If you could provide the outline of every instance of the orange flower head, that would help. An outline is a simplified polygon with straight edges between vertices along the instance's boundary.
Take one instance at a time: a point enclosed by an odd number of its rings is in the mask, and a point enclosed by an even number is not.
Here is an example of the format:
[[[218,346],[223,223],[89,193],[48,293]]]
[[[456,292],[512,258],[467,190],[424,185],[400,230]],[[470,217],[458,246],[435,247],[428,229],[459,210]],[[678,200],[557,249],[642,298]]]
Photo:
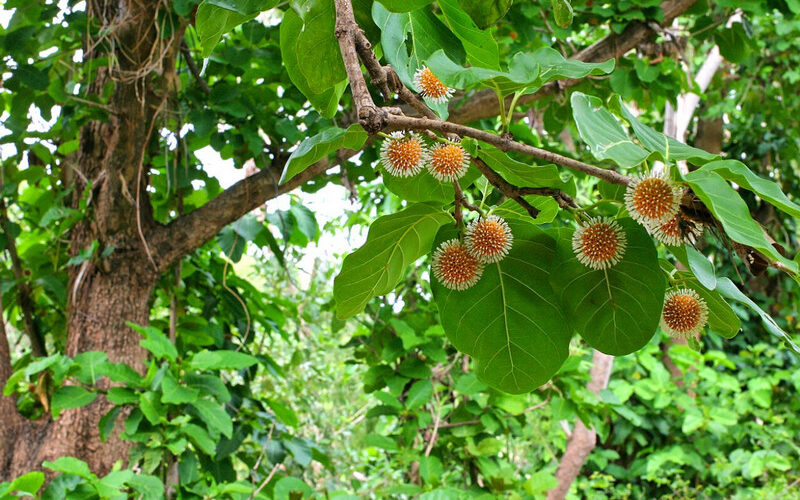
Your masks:
[[[572,243],[573,249],[579,261],[590,268],[598,270],[607,269],[618,263],[624,257],[627,241],[625,233],[621,226],[614,219],[597,217],[591,219],[585,224],[581,224],[573,234]]]
[[[680,246],[686,243],[694,244],[703,233],[704,227],[702,223],[688,220],[678,213],[666,222],[647,224],[647,229],[656,239],[665,244],[673,246]]]
[[[513,245],[513,235],[510,228],[504,219],[495,215],[489,215],[488,217],[476,219],[467,226],[465,238],[466,247],[469,253],[482,263],[486,264],[500,261],[507,255]]]
[[[465,174],[469,166],[470,158],[469,154],[459,144],[440,144],[432,149],[430,156],[430,161],[427,168],[431,174],[440,181],[451,182],[459,179]]]
[[[415,85],[419,93],[425,98],[435,103],[442,103],[447,102],[454,93],[454,89],[450,88],[442,83],[433,73],[428,67],[422,67],[415,72],[414,79]]]
[[[434,275],[439,282],[447,288],[460,291],[468,289],[477,283],[481,276],[483,269],[482,264],[468,252],[466,247],[457,239],[451,239],[441,244],[434,254],[432,267]]]
[[[663,176],[640,176],[633,179],[625,194],[625,202],[627,210],[633,218],[643,224],[667,222],[678,212],[681,194],[674,182]]]
[[[697,292],[691,289],[686,288],[667,292],[661,316],[661,328],[667,333],[675,337],[685,337],[694,336],[701,332],[707,322],[708,316],[708,307],[705,301],[699,296]]]
[[[422,139],[418,134],[413,132],[408,134],[400,132],[393,132],[390,138],[385,139],[382,144],[380,154],[381,163],[388,173],[397,177],[410,177],[419,173],[428,159],[428,153],[427,148]]]

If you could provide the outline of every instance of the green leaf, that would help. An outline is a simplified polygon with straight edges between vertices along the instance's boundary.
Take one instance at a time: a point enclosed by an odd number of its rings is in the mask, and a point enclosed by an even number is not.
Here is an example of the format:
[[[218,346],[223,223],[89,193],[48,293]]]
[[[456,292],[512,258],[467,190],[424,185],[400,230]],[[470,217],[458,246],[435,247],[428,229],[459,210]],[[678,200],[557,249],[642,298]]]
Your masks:
[[[368,434],[365,438],[365,442],[368,446],[372,446],[378,448],[388,451],[396,451],[399,449],[397,444],[394,439],[389,437],[377,434]]]
[[[197,390],[186,387],[177,383],[173,376],[168,374],[162,379],[161,388],[162,393],[160,402],[168,404],[182,404],[194,402],[198,398],[199,394]]]
[[[418,380],[410,387],[405,402],[406,409],[415,409],[420,407],[427,403],[433,394],[433,387],[432,382],[428,379],[424,380]]]
[[[492,213],[505,219],[516,218],[528,224],[536,224],[536,225],[549,223],[556,219],[559,209],[559,205],[552,197],[536,196],[525,196],[524,199],[540,211],[535,219],[531,218],[530,214],[514,200],[506,200],[499,206],[494,209]]]
[[[197,449],[212,457],[216,455],[216,444],[205,429],[195,424],[188,423],[183,425],[181,428],[181,432],[186,436],[194,443]]]
[[[94,401],[97,396],[97,394],[78,386],[62,386],[57,389],[52,396],[51,405],[51,412],[54,419],[57,418],[61,411],[68,409],[72,409],[82,407],[87,405]]]
[[[573,18],[573,9],[568,0],[551,0],[555,20],[557,25],[563,28],[567,28],[571,25]]]
[[[305,139],[290,156],[286,164],[280,183],[285,183],[303,171],[309,166],[343,148],[358,150],[362,148],[368,136],[360,124],[353,124],[345,130],[338,127],[330,127],[312,137]]]
[[[719,27],[714,34],[714,42],[718,45],[721,55],[730,62],[735,63],[741,62],[749,53],[749,38],[741,22],[737,22],[728,27]]]
[[[119,387],[113,387],[108,390],[106,397],[112,403],[118,405],[122,405],[136,403],[139,401],[139,393],[131,389]]]
[[[646,230],[629,217],[617,220],[626,234],[627,244],[623,259],[608,270],[594,270],[582,264],[573,253],[571,242],[571,233],[564,231],[560,232],[559,251],[562,262],[552,273],[551,282],[575,329],[592,347],[604,353],[619,356],[631,353],[643,347],[654,335],[659,323],[666,287],[666,282],[659,266],[657,253],[652,241]]]
[[[586,63],[574,60],[567,60],[557,51],[549,47],[542,47],[531,53],[517,52],[510,60],[507,71],[494,70],[476,67],[465,68],[452,61],[449,53],[439,49],[425,60],[427,64],[438,78],[448,86],[461,89],[476,85],[494,88],[498,92],[505,96],[517,92],[525,94],[534,92],[546,83],[566,78],[581,78],[591,75],[602,75],[612,71],[615,63],[613,59],[600,63]]]
[[[253,356],[241,352],[226,350],[209,351],[205,350],[196,353],[188,360],[186,366],[187,370],[197,371],[206,370],[236,370],[250,367],[258,363],[258,359]]]
[[[15,77],[24,85],[34,90],[43,91],[47,89],[49,85],[49,81],[48,70],[39,69],[32,65],[28,64],[23,64],[18,66],[14,73]]]
[[[211,375],[188,373],[185,379],[187,385],[200,391],[204,394],[210,394],[222,403],[230,401],[231,396],[225,385],[219,377]]]
[[[483,29],[495,23],[507,13],[514,0],[458,0],[459,5],[464,9],[477,25]]]
[[[417,259],[430,251],[437,229],[453,220],[450,215],[432,204],[419,203],[411,205],[401,212],[380,217],[371,225],[365,244],[360,248],[346,257],[341,270],[334,282],[334,296],[337,306],[337,314],[339,318],[346,319],[362,311],[371,298],[388,293],[394,289],[403,276],[407,267]]]
[[[781,263],[795,274],[798,272],[798,263],[783,257],[771,243],[767,240],[761,227],[752,217],[746,204],[728,182],[712,171],[697,170],[689,173],[685,177],[695,193],[720,222],[728,236],[735,241],[744,245],[754,248],[766,256]]]
[[[793,341],[792,337],[779,327],[775,320],[764,311],[753,301],[746,295],[740,291],[730,279],[724,277],[718,279],[716,290],[723,296],[729,299],[740,303],[748,307],[760,316],[763,324],[767,331],[783,339],[796,353],[800,354],[800,347]]]
[[[295,52],[298,67],[310,89],[316,93],[321,93],[345,79],[346,73],[342,60],[339,45],[334,33],[336,20],[334,0],[296,0],[291,2],[292,12],[296,12],[302,20],[302,27],[296,34],[296,38],[292,47]],[[290,10],[284,14],[284,23]]]
[[[202,57],[208,57],[223,35],[239,25],[256,17],[259,12],[273,8],[278,4],[278,0],[204,0],[199,6],[196,13],[195,26],[202,49]]]
[[[426,168],[415,176],[407,177],[400,177],[385,173],[382,177],[384,185],[388,190],[403,199],[412,202],[419,202],[436,201],[444,204],[453,202],[455,193],[452,183],[439,181],[430,174]],[[465,189],[482,175],[474,166],[471,166],[459,181],[460,186]]]
[[[472,356],[476,363],[476,373],[482,381],[497,389],[513,393],[529,392],[546,382],[556,373],[568,355],[568,347],[572,332],[549,283],[550,273],[556,258],[555,240],[536,226],[512,218],[508,222],[514,235],[513,247],[503,261],[485,266],[482,276],[476,285],[464,291],[446,289],[434,278],[431,285],[439,311],[440,320],[449,339],[458,350]],[[455,229],[445,228],[437,237],[437,241],[448,240],[456,235]]]
[[[389,12],[398,13],[404,13],[419,9],[431,3],[434,0],[378,0]]]
[[[707,304],[709,309],[708,324],[709,329],[726,338],[732,338],[738,333],[741,328],[741,322],[730,306],[716,290],[710,290],[703,285],[690,273],[685,271],[676,273],[676,277],[682,280],[681,285],[696,291]]]
[[[444,50],[459,62],[464,62],[465,54],[459,39],[428,9],[420,9],[405,13],[394,13],[387,11],[380,3],[374,2],[372,13],[375,22],[381,30],[381,43],[385,57],[395,70],[403,83],[412,90],[416,90],[413,79],[414,74],[435,51]],[[407,38],[410,42],[411,50],[410,55],[406,43]]]
[[[299,419],[295,412],[287,406],[279,402],[272,399],[266,399],[267,404],[279,420],[286,425],[296,428],[299,424]]]
[[[91,479],[95,476],[90,471],[89,467],[85,462],[73,457],[61,457],[53,462],[45,461],[42,465],[45,467],[54,471],[66,474],[73,474],[86,479]]]
[[[700,170],[712,171],[726,180],[731,181],[744,188],[754,193],[777,208],[794,217],[800,218],[800,206],[789,199],[781,190],[777,183],[764,179],[753,172],[744,164],[736,160],[721,160],[706,163]]]
[[[168,361],[175,362],[177,358],[177,351],[174,345],[165,334],[156,328],[152,327],[142,327],[133,323],[127,322],[128,326],[141,334],[146,340],[140,341],[140,345],[152,353],[156,359],[167,359]]]
[[[624,168],[630,168],[640,164],[650,155],[647,151],[633,142],[616,118],[604,108],[601,99],[578,92],[574,92],[571,97],[571,102],[573,110],[573,117],[582,140],[587,143],[593,156],[599,160],[610,160]]]
[[[687,161],[697,165],[701,165],[710,161],[718,160],[720,156],[687,145],[675,139],[653,129],[641,123],[624,105],[620,96],[614,95],[609,100],[609,107],[623,117],[631,126],[636,136],[647,151],[658,153],[661,159],[666,162]]]
[[[507,181],[519,187],[540,187],[563,188],[566,184],[560,177],[558,168],[554,164],[540,165],[524,163],[513,159],[504,152],[493,146],[481,144],[478,156]]]
[[[106,442],[106,441],[113,431],[116,423],[116,419],[121,411],[121,406],[115,406],[102,417],[101,418],[98,425],[101,442]]]
[[[34,471],[22,475],[16,478],[10,485],[7,491],[11,492],[16,491],[29,493],[33,496],[42,486],[45,480],[45,476],[42,472]]]
[[[151,391],[147,391],[139,394],[139,408],[147,420],[153,425],[158,425],[162,418],[167,417],[165,407],[160,402],[158,393]]]
[[[280,46],[282,62],[292,82],[297,88],[309,101],[316,110],[325,118],[332,118],[336,113],[339,101],[347,85],[340,55],[338,53],[338,44],[336,59],[329,61],[323,66],[331,70],[330,76],[339,79],[330,85],[324,86],[321,90],[317,90],[317,81],[309,82],[305,74],[309,69],[309,55],[303,52],[304,46],[308,44],[312,35],[304,34],[304,24],[302,19],[294,10],[289,9],[284,14],[280,27]],[[337,64],[342,66],[341,71],[336,68]],[[301,44],[301,35],[304,40]],[[312,60],[317,61],[316,57]]]
[[[434,456],[422,456],[419,460],[419,469],[420,477],[428,484],[440,484],[443,473],[443,466],[441,460]]]
[[[497,43],[490,32],[481,30],[458,4],[457,0],[438,0],[437,3],[442,12],[444,22],[461,41],[466,53],[467,60],[471,65],[500,70],[499,51]]]
[[[164,486],[160,479],[152,475],[136,474],[127,482],[134,490],[140,494],[142,500],[159,500],[165,498],[165,491]]]
[[[233,429],[231,418],[225,410],[223,406],[218,403],[202,399],[193,402],[191,405],[197,412],[200,417],[210,430],[222,433],[226,438],[231,438]]]
[[[716,277],[713,263],[695,248],[689,245],[688,244],[685,248],[687,254],[687,258],[689,266],[693,274],[702,285],[709,290],[713,290],[716,286]]]

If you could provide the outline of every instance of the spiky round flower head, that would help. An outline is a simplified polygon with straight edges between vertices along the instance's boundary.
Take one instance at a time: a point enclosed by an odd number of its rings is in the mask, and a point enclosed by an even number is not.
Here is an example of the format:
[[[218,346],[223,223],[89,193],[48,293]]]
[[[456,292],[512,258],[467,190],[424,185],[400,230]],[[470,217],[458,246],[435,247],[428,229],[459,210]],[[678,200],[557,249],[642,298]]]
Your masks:
[[[504,219],[495,215],[489,215],[488,217],[476,219],[468,225],[465,237],[465,244],[469,253],[482,263],[491,263],[500,261],[507,255],[513,245],[513,235],[510,228]]]
[[[660,322],[661,327],[666,333],[676,337],[688,337],[697,335],[706,324],[708,317],[708,307],[705,301],[694,290],[685,288],[671,291],[666,294]]]
[[[463,176],[469,167],[470,157],[463,147],[457,144],[441,144],[434,147],[430,153],[429,163],[427,167],[432,176],[441,181],[450,182],[457,180]]]
[[[424,165],[428,160],[428,153],[427,148],[419,134],[412,132],[407,134],[400,132],[393,132],[390,138],[385,139],[381,146],[380,156],[381,162],[387,172],[394,176],[401,177],[410,177],[415,175],[420,172]]]
[[[579,261],[592,269],[607,269],[618,263],[624,257],[627,241],[626,234],[621,226],[613,219],[602,217],[591,218],[587,224],[581,224],[573,234],[572,243],[573,249]]]
[[[626,207],[632,218],[643,224],[659,222],[666,222],[678,212],[680,203],[681,193],[674,182],[663,176],[639,176],[634,178],[625,193],[625,201]]]
[[[455,290],[464,290],[476,284],[480,278],[483,270],[482,264],[468,252],[466,247],[457,239],[451,239],[441,244],[434,254],[432,267],[434,276],[446,287]]]
[[[442,103],[447,102],[454,93],[454,89],[450,88],[442,83],[433,73],[428,67],[422,67],[417,70],[414,76],[414,83],[419,93],[424,97],[435,103]]]
[[[647,224],[648,231],[657,239],[665,244],[673,246],[680,246],[685,243],[693,244],[703,233],[704,227],[702,223],[689,220],[685,218],[679,213],[678,213],[666,222]]]

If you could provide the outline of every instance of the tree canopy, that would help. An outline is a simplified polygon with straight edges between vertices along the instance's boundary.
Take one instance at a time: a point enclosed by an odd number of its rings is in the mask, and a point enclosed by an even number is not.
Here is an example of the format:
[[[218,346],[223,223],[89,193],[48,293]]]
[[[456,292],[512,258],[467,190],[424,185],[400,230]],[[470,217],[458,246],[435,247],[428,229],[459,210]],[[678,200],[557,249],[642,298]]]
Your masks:
[[[791,496],[800,462],[797,428],[800,200],[799,2],[795,1],[641,0],[604,3],[588,0],[288,0],[103,0],[43,2],[8,0],[3,8],[0,148],[0,311],[0,499],[29,495],[45,498],[669,498]],[[203,159],[216,157],[239,181],[218,180]]]

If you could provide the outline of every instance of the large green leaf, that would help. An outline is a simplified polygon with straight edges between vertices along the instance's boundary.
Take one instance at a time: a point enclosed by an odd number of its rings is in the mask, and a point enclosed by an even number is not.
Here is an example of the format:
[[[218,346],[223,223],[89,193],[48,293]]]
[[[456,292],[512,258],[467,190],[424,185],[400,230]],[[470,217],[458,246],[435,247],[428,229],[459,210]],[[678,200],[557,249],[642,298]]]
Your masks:
[[[442,11],[444,22],[461,41],[465,49],[467,60],[472,66],[480,66],[486,68],[499,70],[500,66],[498,45],[491,33],[480,29],[460,6],[456,0],[438,0],[437,4]]]
[[[346,129],[335,127],[330,127],[315,135],[304,140],[290,156],[285,166],[280,182],[285,183],[314,163],[343,148],[358,150],[362,147],[368,136],[360,124],[352,124]]]
[[[697,165],[701,165],[710,161],[720,159],[719,155],[712,154],[700,149],[689,146],[675,139],[653,129],[641,123],[627,108],[623,103],[620,96],[616,95],[609,100],[609,107],[625,119],[631,126],[636,136],[647,151],[658,153],[664,162],[673,162],[685,160]]]
[[[744,164],[736,160],[720,160],[710,162],[704,165],[701,170],[713,171],[721,177],[755,193],[760,197],[786,213],[800,219],[800,206],[789,199],[775,182],[763,178],[754,173]]]
[[[658,327],[666,288],[666,281],[659,266],[657,253],[652,241],[645,229],[630,218],[625,218],[618,221],[627,236],[627,246],[623,259],[608,270],[594,270],[579,262],[571,247],[571,232],[561,231],[559,241],[560,264],[552,273],[551,282],[575,329],[590,345],[601,352],[618,356],[628,354],[641,348],[652,338]]]
[[[549,47],[543,47],[529,53],[518,52],[511,58],[506,71],[475,67],[463,67],[452,60],[449,53],[443,50],[436,51],[425,61],[431,69],[447,86],[461,89],[476,85],[493,88],[504,96],[517,92],[524,94],[534,92],[546,83],[566,78],[581,78],[591,75],[600,75],[610,73],[614,67],[614,59],[599,63],[586,63],[574,60],[567,60],[557,51]]]
[[[347,85],[346,76],[336,40],[326,36],[319,37],[319,33],[311,33],[316,29],[330,28],[330,31],[323,34],[333,36],[330,10],[326,10],[319,20],[310,20],[309,27],[305,25],[302,18],[294,10],[290,9],[285,12],[280,27],[280,45],[282,61],[292,82],[323,117],[331,118],[335,115],[339,101]],[[314,48],[314,43],[318,44],[318,50]]]
[[[763,229],[752,217],[746,204],[728,182],[713,171],[703,170],[697,170],[689,173],[685,177],[695,193],[720,222],[728,236],[735,241],[744,245],[754,248],[766,256],[781,263],[794,273],[798,273],[798,263],[782,256],[765,237]]]
[[[95,392],[90,392],[82,387],[76,386],[64,386],[57,389],[52,396],[51,405],[52,418],[56,418],[62,410],[78,408],[90,404],[97,396]]]
[[[472,356],[476,362],[476,372],[480,379],[498,389],[513,393],[528,392],[547,382],[558,370],[568,355],[568,347],[572,332],[549,283],[550,271],[556,257],[555,240],[535,225],[510,218],[508,222],[514,235],[513,248],[502,261],[486,266],[478,283],[465,291],[448,290],[433,278],[431,285],[440,315],[440,320],[448,337],[457,349]],[[440,231],[437,242],[455,237],[455,229],[447,228]]]
[[[202,48],[202,57],[208,57],[223,35],[239,25],[256,17],[259,12],[273,8],[278,4],[280,0],[203,0],[196,11],[195,26]]]
[[[588,96],[579,92],[574,92],[571,97],[573,116],[579,133],[584,142],[588,145],[593,156],[599,160],[610,160],[624,168],[630,168],[640,164],[650,155],[647,151],[632,141],[625,130],[613,115],[603,107],[602,101],[598,97]]]
[[[441,49],[445,50],[460,63],[465,60],[465,53],[459,40],[453,34],[430,10],[425,8],[405,13],[394,13],[387,11],[380,3],[376,2],[373,6],[373,19],[381,30],[381,44],[386,58],[405,85],[412,89],[416,88],[413,81],[414,74],[434,52]],[[410,39],[411,51],[409,55],[406,43],[407,38]]]
[[[388,174],[383,175],[384,186],[390,191],[405,200],[412,202],[419,202],[434,201],[442,203],[453,203],[455,193],[452,182],[442,182],[432,176],[426,169],[418,174],[410,177],[401,177]],[[473,166],[472,165],[458,183],[465,189],[479,177],[481,173]]]
[[[429,252],[436,233],[440,227],[452,221],[452,217],[434,204],[419,203],[411,205],[403,211],[378,218],[371,226],[365,244],[360,248],[346,257],[341,270],[334,282],[334,297],[336,301],[338,317],[344,319],[361,312],[371,298],[391,292],[402,278],[407,266]]]
[[[506,153],[495,147],[485,144],[481,144],[478,156],[510,183],[520,187],[540,187],[563,188],[566,184],[560,177],[558,168],[554,164],[544,165],[538,165],[531,163],[524,163],[511,158]]]

